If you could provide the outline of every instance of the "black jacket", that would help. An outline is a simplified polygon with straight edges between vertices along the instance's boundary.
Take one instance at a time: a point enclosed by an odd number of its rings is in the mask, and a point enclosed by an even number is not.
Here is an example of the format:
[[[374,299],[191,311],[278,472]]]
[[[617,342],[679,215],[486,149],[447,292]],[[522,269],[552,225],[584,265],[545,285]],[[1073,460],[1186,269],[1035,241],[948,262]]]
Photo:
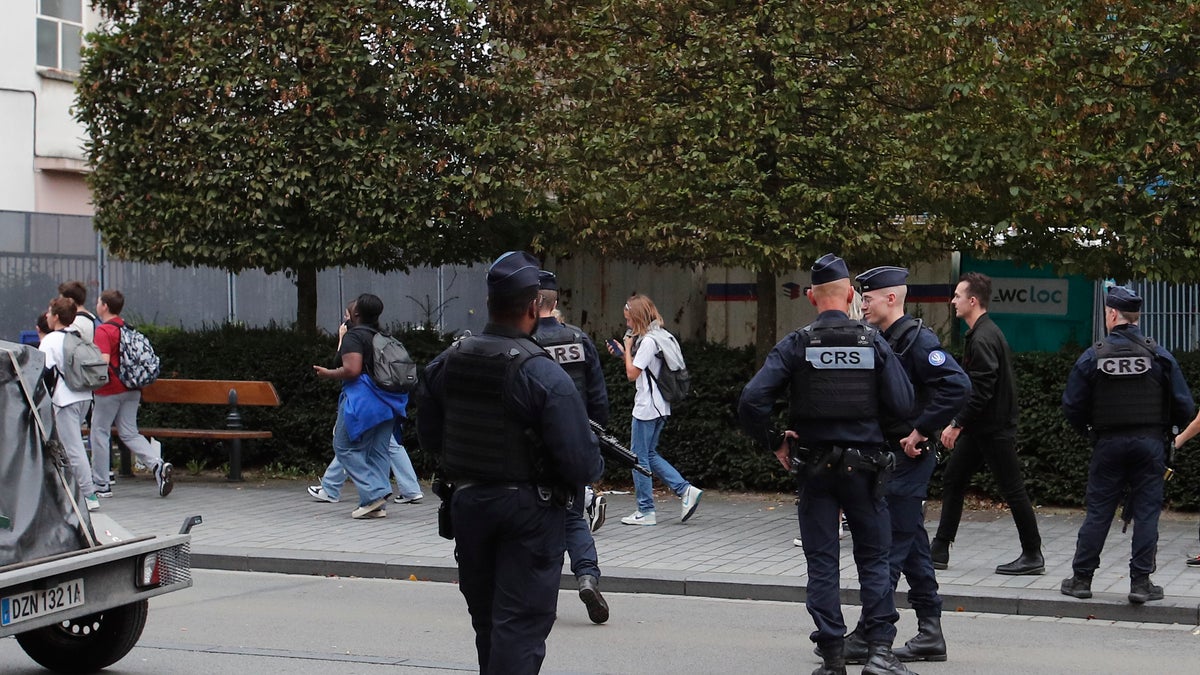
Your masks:
[[[1015,432],[1018,416],[1017,390],[1010,348],[1003,334],[986,312],[967,333],[962,364],[971,381],[971,394],[966,405],[956,418],[965,433],[988,433],[1000,431]]]

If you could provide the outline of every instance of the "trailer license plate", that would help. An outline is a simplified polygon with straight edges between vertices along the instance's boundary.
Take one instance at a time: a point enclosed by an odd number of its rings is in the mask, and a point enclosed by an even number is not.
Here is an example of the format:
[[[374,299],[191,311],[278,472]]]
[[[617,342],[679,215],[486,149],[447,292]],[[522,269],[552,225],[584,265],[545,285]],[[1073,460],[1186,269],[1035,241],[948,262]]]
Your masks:
[[[67,580],[51,588],[30,591],[11,596],[0,598],[0,626],[6,626],[23,621],[36,618],[79,606],[84,604],[84,582],[82,578]]]

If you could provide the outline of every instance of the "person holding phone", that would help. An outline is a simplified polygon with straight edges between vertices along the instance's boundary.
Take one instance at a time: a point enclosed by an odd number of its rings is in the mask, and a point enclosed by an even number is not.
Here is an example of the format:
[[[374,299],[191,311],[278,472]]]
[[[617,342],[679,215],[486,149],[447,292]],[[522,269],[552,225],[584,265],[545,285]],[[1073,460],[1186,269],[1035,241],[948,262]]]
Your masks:
[[[631,428],[631,448],[637,456],[640,465],[647,468],[682,499],[681,521],[685,522],[694,514],[703,492],[684,479],[676,469],[657,452],[659,437],[672,409],[656,386],[652,386],[648,375],[657,377],[664,361],[658,357],[661,348],[653,334],[660,332],[670,336],[662,327],[663,320],[652,300],[645,295],[634,294],[625,305],[623,312],[628,329],[620,346],[613,340],[606,341],[610,353],[623,359],[628,380],[635,383],[635,398]],[[657,524],[651,478],[634,471],[633,476],[638,509],[632,514],[621,519],[622,524],[649,526]]]

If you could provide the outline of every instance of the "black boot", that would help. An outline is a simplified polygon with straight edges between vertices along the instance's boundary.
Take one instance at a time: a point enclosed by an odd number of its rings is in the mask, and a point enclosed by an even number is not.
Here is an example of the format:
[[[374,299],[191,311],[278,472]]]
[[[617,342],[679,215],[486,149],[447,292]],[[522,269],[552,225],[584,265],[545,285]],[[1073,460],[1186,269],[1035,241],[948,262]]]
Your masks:
[[[599,582],[598,578],[592,575],[581,575],[578,580],[580,598],[586,606],[589,618],[593,623],[602,624],[609,619],[609,606],[601,594],[598,587]]]
[[[1072,578],[1064,579],[1061,585],[1060,590],[1062,594],[1082,599],[1087,599],[1092,597],[1091,584],[1091,579],[1080,576],[1076,573]]]
[[[1044,574],[1045,570],[1044,559],[1040,549],[1035,551],[1025,551],[1015,560],[1009,563],[997,566],[995,573],[1003,575],[1039,575]]]
[[[844,657],[844,640],[835,640],[830,642],[819,643],[816,650],[823,660],[823,665],[813,671],[812,675],[847,675],[846,664]]]
[[[901,662],[926,661],[942,662],[947,660],[947,651],[939,616],[918,617],[918,634],[903,646],[893,651],[895,655]]]
[[[931,557],[934,569],[939,570],[944,570],[948,568],[950,542],[946,540],[935,537],[930,543]]]
[[[1164,599],[1164,592],[1162,587],[1152,584],[1148,575],[1139,577],[1133,579],[1131,583],[1131,590],[1128,595],[1128,599],[1131,603],[1138,604],[1142,604],[1148,601],[1155,601]]]
[[[858,665],[865,664],[868,657],[868,646],[866,641],[857,628],[846,636],[843,642],[843,650],[844,660],[846,664],[854,664]],[[820,657],[822,653],[820,645],[818,645],[813,650],[814,654]]]
[[[888,644],[873,644],[869,646],[870,657],[862,672],[865,675],[917,675],[899,661]]]

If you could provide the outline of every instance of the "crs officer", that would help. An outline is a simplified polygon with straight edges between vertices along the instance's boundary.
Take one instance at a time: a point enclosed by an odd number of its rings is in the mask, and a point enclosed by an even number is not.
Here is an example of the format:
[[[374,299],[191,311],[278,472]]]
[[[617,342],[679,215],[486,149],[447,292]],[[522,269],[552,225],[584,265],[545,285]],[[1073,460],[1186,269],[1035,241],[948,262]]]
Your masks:
[[[1127,597],[1131,603],[1139,604],[1164,598],[1162,587],[1151,583],[1158,537],[1158,522],[1163,500],[1166,435],[1171,426],[1184,427],[1193,416],[1194,401],[1174,356],[1142,333],[1138,325],[1143,299],[1125,287],[1112,287],[1105,297],[1105,324],[1108,337],[1088,349],[1075,361],[1061,403],[1068,422],[1082,433],[1091,433],[1094,443],[1086,492],[1086,516],[1078,534],[1072,577],[1062,581],[1061,593],[1078,598],[1091,598],[1091,582],[1124,487],[1129,486],[1134,527],[1130,565],[1131,589]]]
[[[894,652],[901,661],[946,661],[946,646],[940,623],[942,604],[931,556],[929,539],[924,523],[924,505],[930,479],[937,463],[935,448],[929,441],[958,414],[971,390],[970,380],[959,364],[944,351],[937,335],[920,321],[905,313],[908,269],[881,265],[857,276],[862,296],[864,319],[879,330],[903,366],[914,389],[916,405],[909,415],[885,416],[881,422],[888,448],[895,458],[895,469],[887,485],[887,503],[891,518],[890,578],[894,589],[902,571],[909,584],[908,599],[918,618],[918,634]],[[868,649],[861,625],[846,640],[846,662],[855,663],[866,659]]]
[[[579,487],[599,477],[603,468],[596,438],[589,428],[584,404],[568,375],[529,336],[537,324],[538,261],[526,252],[508,252],[493,262],[487,273],[489,322],[480,335],[461,339],[429,363],[419,388],[418,434],[424,448],[440,456],[440,467],[455,489],[450,499],[461,590],[471,616],[481,674],[537,674],[545,657],[545,641],[554,623],[564,548],[566,503]]]
[[[825,663],[813,675],[840,675],[845,673],[844,643],[845,625],[840,606],[838,509],[843,510],[850,526],[860,582],[864,633],[870,650],[864,673],[870,675],[911,673],[891,652],[897,618],[889,567],[891,523],[879,481],[891,467],[880,423],[881,416],[908,417],[914,402],[913,389],[900,362],[877,330],[846,315],[854,294],[844,261],[830,253],[815,261],[808,298],[820,312],[813,323],[788,335],[771,350],[763,366],[742,391],[738,411],[742,430],[775,454],[788,469],[798,463],[798,516],[809,577],[806,606],[817,628],[811,635]],[[777,398],[789,390],[788,428],[782,433],[772,427],[772,411]]]
[[[588,417],[603,426],[607,424],[609,413],[608,395],[598,353],[591,339],[580,328],[561,323],[553,314],[558,302],[558,286],[556,276],[551,272],[543,270],[539,274],[540,287],[537,303],[539,318],[533,338],[567,373],[584,399]],[[592,532],[602,524],[606,507],[603,496],[594,497],[596,504],[586,504],[586,494],[591,492],[580,485],[566,519],[566,548],[571,561],[571,569],[577,580],[580,599],[585,603],[590,621],[600,625],[609,619],[609,608],[599,589],[600,572],[596,547]],[[594,519],[585,519],[584,514],[586,505]]]

